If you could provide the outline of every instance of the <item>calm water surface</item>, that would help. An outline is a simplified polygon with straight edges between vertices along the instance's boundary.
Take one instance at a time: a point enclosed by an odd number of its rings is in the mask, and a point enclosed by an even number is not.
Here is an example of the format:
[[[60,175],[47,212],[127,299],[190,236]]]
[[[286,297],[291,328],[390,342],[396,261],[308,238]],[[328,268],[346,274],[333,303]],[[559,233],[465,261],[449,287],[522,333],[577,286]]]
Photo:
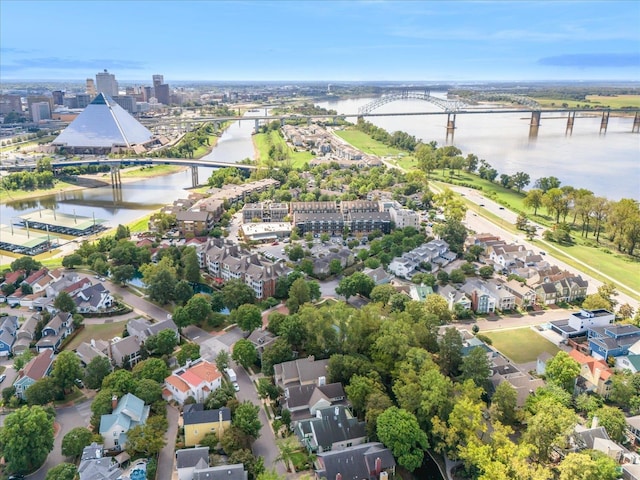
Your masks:
[[[572,135],[565,137],[566,117],[560,119],[560,114],[543,114],[537,139],[529,139],[529,129],[530,115],[518,113],[487,114],[457,115],[456,128],[453,144],[462,150],[464,155],[472,152],[489,163],[501,173],[512,174],[518,171],[528,172],[532,181],[543,176],[556,176],[566,185],[592,190],[596,194],[612,199],[629,198],[640,199],[640,134],[631,132],[633,118],[611,117],[606,134],[599,134],[600,117],[576,117]],[[441,146],[446,144],[446,115],[404,117],[369,117],[368,121],[390,132],[404,131],[426,142],[435,141]],[[404,100],[390,103],[376,109],[375,113],[416,112],[439,111],[438,107],[427,102],[418,100]],[[319,106],[347,114],[356,113],[359,107],[369,102],[372,98],[362,98],[318,103]]]

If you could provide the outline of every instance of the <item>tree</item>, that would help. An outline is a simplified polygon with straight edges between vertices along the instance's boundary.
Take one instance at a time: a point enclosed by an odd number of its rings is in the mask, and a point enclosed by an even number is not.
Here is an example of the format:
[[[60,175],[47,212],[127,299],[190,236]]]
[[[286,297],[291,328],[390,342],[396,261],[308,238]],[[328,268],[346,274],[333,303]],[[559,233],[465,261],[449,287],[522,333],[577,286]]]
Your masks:
[[[246,339],[239,339],[235,344],[233,348],[232,359],[244,367],[245,369],[256,362],[258,357],[258,354],[256,349],[252,342]]]
[[[244,331],[251,332],[257,328],[262,326],[262,317],[261,310],[256,305],[248,304],[242,304],[236,309],[232,311],[230,316],[232,321],[236,323]]]
[[[43,377],[35,382],[26,390],[25,394],[26,400],[29,405],[45,405],[57,399],[62,397],[62,391],[56,381],[51,377]]]
[[[528,173],[522,172],[516,172],[511,178],[511,182],[516,188],[518,193],[526,186],[530,184],[530,177]]]
[[[195,360],[201,357],[200,350],[200,345],[196,343],[192,342],[187,342],[182,345],[180,349],[176,355],[176,359],[181,366],[184,366],[188,360]],[[222,369],[219,371],[223,371]]]
[[[133,279],[135,275],[135,267],[129,263],[124,265],[111,266],[111,280],[115,283],[122,285],[124,285],[129,281]]]
[[[250,449],[241,449],[233,452],[229,457],[229,464],[243,464],[247,471],[248,472],[249,480],[255,480],[264,470],[264,459],[260,456],[254,456]]]
[[[225,350],[221,350],[216,357],[215,362],[217,367],[220,372],[222,372],[227,369],[229,365],[229,361],[230,357],[228,352]]]
[[[182,262],[184,266],[184,280],[191,283],[199,283],[201,279],[199,262],[198,258],[197,253],[194,247],[186,247],[182,254]]]
[[[170,256],[165,256],[156,264],[148,263],[141,266],[140,271],[143,276],[143,281],[147,288],[147,292],[150,299],[164,305],[168,303],[174,299],[175,287],[177,282],[176,271]]]
[[[46,475],[45,480],[74,480],[77,478],[78,472],[77,468],[74,464],[68,463],[61,463],[52,468],[48,471]]]
[[[230,428],[226,429],[221,439],[221,444],[224,451],[227,455],[229,455],[234,452],[243,449],[250,449],[252,438],[246,434],[237,426],[232,424]]]
[[[442,325],[443,324],[447,323],[452,319],[451,314],[448,303],[441,295],[435,294],[428,294],[423,303],[423,307],[426,314],[431,314],[438,318]]]
[[[449,280],[453,283],[460,284],[464,283],[466,280],[466,276],[464,272],[462,270],[458,269],[453,269],[455,270],[452,270],[449,276]]]
[[[261,361],[262,365],[262,373],[265,375],[273,375],[273,365],[292,360],[293,356],[290,346],[284,338],[279,338],[263,350]]]
[[[284,461],[288,473],[290,470],[290,463],[293,459],[295,454],[299,451],[300,445],[298,441],[293,437],[289,437],[284,439],[278,440],[276,442],[280,454],[276,457],[276,461]]]
[[[63,351],[57,356],[53,366],[52,376],[59,387],[65,391],[69,391],[74,387],[76,379],[80,379],[82,376],[82,370],[79,357],[72,351]]]
[[[438,358],[438,363],[444,375],[457,376],[460,365],[462,361],[462,338],[458,331],[454,328],[451,327],[446,329],[444,334],[438,342],[439,349]]]
[[[131,235],[130,232],[129,228],[123,225],[119,224],[117,227],[116,232],[114,237],[116,241],[118,241],[122,239],[129,239]]]
[[[623,412],[619,408],[607,406],[606,405],[593,412],[590,416],[590,418],[597,417],[599,425],[605,428],[610,438],[614,441],[620,443],[624,442],[626,437],[625,433],[626,429],[626,418]]]
[[[289,249],[288,254],[289,258],[292,262],[296,262],[300,260],[304,257],[304,250],[302,246],[300,245],[295,245],[290,248]]]
[[[240,305],[247,304],[254,304],[256,299],[255,293],[252,288],[242,281],[240,280],[233,279],[226,282],[222,288],[222,291],[224,304],[230,311],[237,309]]]
[[[84,381],[87,387],[91,389],[96,389],[100,388],[103,380],[111,371],[112,367],[108,358],[103,356],[97,356],[90,361],[85,370]]]
[[[170,371],[164,360],[157,358],[149,358],[138,363],[132,370],[133,377],[138,380],[145,379],[150,379],[160,383],[164,383],[165,378],[170,375]]]
[[[467,236],[467,229],[460,221],[450,218],[443,224],[439,224],[435,225],[434,230],[437,235],[448,244],[451,251],[455,253],[460,254],[464,251],[463,246],[464,246],[464,242]]]
[[[569,453],[558,466],[560,474],[559,480],[614,480],[619,479],[618,466],[614,460],[599,452],[593,451],[593,456],[586,452]]]
[[[14,361],[13,366],[16,371],[20,371],[34,356],[30,349],[27,349],[18,355],[14,357]]]
[[[133,394],[142,400],[146,405],[153,405],[154,403],[162,400],[162,395],[163,383],[159,383],[154,380],[145,378],[136,382],[134,389]]]
[[[481,267],[478,271],[479,275],[483,278],[487,279],[492,277],[495,271],[493,267],[492,267],[488,265]]]
[[[76,253],[63,257],[62,264],[63,267],[72,269],[79,265],[83,264],[84,260],[82,256]]]
[[[548,177],[542,177],[537,180],[534,185],[536,189],[540,189],[544,194],[551,189],[555,188],[559,189],[561,184],[560,180],[555,177],[552,176]]]
[[[422,463],[425,450],[429,447],[426,434],[420,428],[415,416],[403,409],[399,409],[396,407],[391,407],[379,415],[377,419],[377,435],[381,442],[391,450],[393,454],[398,460],[399,464],[411,472],[418,468]]]
[[[310,289],[308,283],[302,278],[298,278],[292,283],[288,293],[288,297],[287,306],[291,314],[296,314],[300,306],[310,301],[311,299]]]
[[[185,280],[181,280],[177,282],[175,292],[175,301],[181,305],[185,305],[194,295],[194,291],[190,284]]]
[[[156,456],[165,445],[164,432],[151,423],[149,418],[146,424],[137,425],[127,431],[127,438],[126,449],[132,456],[137,453],[141,453],[147,456]]]
[[[487,386],[487,382],[491,372],[486,350],[480,347],[475,347],[462,360],[461,371],[461,375],[460,377],[462,381],[468,380],[472,380],[476,386],[483,388],[486,392]]]
[[[524,207],[530,208],[534,210],[534,215],[537,215],[537,211],[543,204],[543,191],[539,189],[532,189],[527,192],[527,194],[523,200]]]
[[[259,408],[248,401],[243,401],[237,408],[232,423],[246,435],[255,439],[257,439],[260,435],[261,423],[258,416]]]
[[[156,334],[149,336],[146,340],[144,344],[147,351],[155,355],[170,355],[176,347],[178,340],[174,331],[170,329],[164,329]]]
[[[370,294],[371,302],[379,302],[385,305],[389,303],[390,297],[398,292],[392,285],[386,284],[382,285],[378,285],[373,288]]]
[[[329,271],[331,275],[339,275],[342,271],[343,270],[342,265],[340,260],[336,258],[335,258],[330,261],[329,266]]]
[[[567,353],[563,351],[559,351],[547,364],[545,369],[547,380],[563,388],[567,391],[573,393],[575,381],[579,374],[581,369],[580,364]]]
[[[602,297],[599,293],[595,293],[586,296],[582,304],[582,308],[586,310],[595,310],[602,309],[611,311],[612,307],[611,303],[606,299]]]
[[[75,302],[69,293],[65,292],[66,291],[61,291],[57,296],[54,301],[54,306],[57,310],[68,313],[72,313],[72,314],[76,313],[77,308]]]
[[[516,421],[517,403],[517,393],[514,387],[509,382],[505,381],[499,384],[491,398],[491,410],[494,417],[501,423],[505,425],[511,425]]]
[[[37,406],[29,407],[25,406],[8,415],[5,419],[4,425],[0,432],[0,441],[8,471],[18,473],[26,473],[34,470],[44,463],[49,453],[53,448],[54,439],[53,418],[48,415],[44,408]]]
[[[15,272],[20,270],[24,270],[27,277],[32,271],[36,271],[42,267],[41,263],[28,256],[24,256],[14,260],[11,264],[11,271]]]
[[[379,378],[377,378],[372,374],[368,376],[355,374],[351,377],[350,382],[345,388],[345,392],[353,407],[356,412],[360,413],[364,412],[364,408],[368,397],[375,392],[383,392],[384,389],[381,384]]]
[[[355,273],[340,280],[335,292],[340,295],[344,295],[348,301],[349,296],[360,295],[368,298],[376,283],[367,275],[361,272],[355,272]]]
[[[537,413],[530,418],[527,423],[527,429],[524,435],[523,440],[533,446],[534,450],[534,456],[538,461],[543,462],[548,459],[553,445],[565,445],[567,437],[571,432],[577,422],[577,416],[572,410],[550,399],[543,401]]]
[[[109,390],[114,394],[120,397],[127,393],[132,393],[134,390],[136,385],[136,381],[130,371],[122,369],[120,370],[116,370],[105,377],[102,383],[102,390],[100,393],[105,390]]]
[[[92,441],[93,433],[88,429],[84,427],[76,427],[67,433],[63,438],[61,447],[62,451],[62,454],[68,457],[79,457],[86,446],[90,445]]]

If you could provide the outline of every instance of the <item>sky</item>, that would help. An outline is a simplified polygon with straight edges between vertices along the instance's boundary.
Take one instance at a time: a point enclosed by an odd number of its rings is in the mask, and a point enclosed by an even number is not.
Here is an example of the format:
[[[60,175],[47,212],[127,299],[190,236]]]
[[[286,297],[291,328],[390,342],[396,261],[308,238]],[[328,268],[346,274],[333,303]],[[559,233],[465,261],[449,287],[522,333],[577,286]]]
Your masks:
[[[55,1],[0,0],[0,80],[83,80],[106,68],[120,81],[149,80],[152,74],[163,74],[166,82],[179,81],[447,81],[640,81],[640,1],[424,1],[370,0],[314,1],[310,0],[252,1],[93,0]]]

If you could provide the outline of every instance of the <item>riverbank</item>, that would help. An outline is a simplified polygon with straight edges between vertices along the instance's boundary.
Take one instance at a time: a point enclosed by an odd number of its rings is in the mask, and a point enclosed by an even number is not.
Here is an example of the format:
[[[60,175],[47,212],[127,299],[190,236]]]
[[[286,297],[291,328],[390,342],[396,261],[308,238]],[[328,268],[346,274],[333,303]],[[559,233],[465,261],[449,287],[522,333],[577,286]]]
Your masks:
[[[109,186],[111,186],[110,173],[106,172],[101,172],[96,174],[85,174],[76,176],[73,182],[58,180],[53,188],[48,189],[20,190],[6,190],[4,189],[0,191],[0,203],[6,203],[19,200],[26,200],[39,197],[72,191]],[[126,168],[121,170],[121,180],[123,184],[132,183],[143,179],[168,175],[184,171],[187,167],[167,165],[156,165],[152,166],[134,167]]]

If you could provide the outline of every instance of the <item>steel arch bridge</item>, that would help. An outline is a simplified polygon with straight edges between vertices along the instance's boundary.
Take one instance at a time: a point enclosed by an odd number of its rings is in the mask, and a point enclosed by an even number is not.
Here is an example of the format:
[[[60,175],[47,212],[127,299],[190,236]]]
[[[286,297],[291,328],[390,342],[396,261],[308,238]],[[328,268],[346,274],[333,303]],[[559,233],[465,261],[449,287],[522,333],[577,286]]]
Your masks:
[[[458,101],[451,101],[431,96],[429,90],[422,91],[404,90],[394,93],[386,94],[358,108],[358,116],[365,115],[382,106],[389,103],[401,100],[423,100],[433,104],[439,107],[445,111],[453,113],[458,111],[467,106],[465,103]]]

